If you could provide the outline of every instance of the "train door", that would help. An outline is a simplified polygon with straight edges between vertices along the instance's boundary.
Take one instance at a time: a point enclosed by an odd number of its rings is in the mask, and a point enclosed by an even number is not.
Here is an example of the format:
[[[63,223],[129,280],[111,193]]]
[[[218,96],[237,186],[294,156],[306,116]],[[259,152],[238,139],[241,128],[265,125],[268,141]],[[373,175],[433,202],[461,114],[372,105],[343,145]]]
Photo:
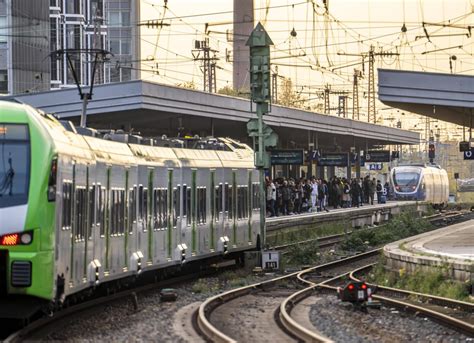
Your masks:
[[[225,224],[227,220],[226,216],[225,203],[225,195],[224,197],[225,189],[225,172],[224,168],[218,168],[214,173],[214,193],[213,195],[215,207],[214,210],[214,220],[213,227],[215,240],[210,243],[211,251],[215,251],[219,250],[225,235]]]
[[[103,277],[106,261],[106,241],[105,237],[106,227],[106,208],[107,198],[108,166],[101,162],[97,162],[95,166],[93,175],[90,171],[91,178],[90,179],[93,183],[95,203],[95,223],[92,225],[93,229],[92,233],[93,249],[92,255],[94,260],[96,261],[96,265],[99,269],[99,279]]]
[[[194,187],[194,200],[193,225],[195,229],[196,241],[197,246],[196,250],[199,255],[209,253],[210,245],[210,215],[211,201],[210,197],[211,191],[211,181],[210,177],[211,171],[206,168],[201,168],[196,171]]]
[[[125,241],[125,222],[126,202],[125,191],[127,171],[123,166],[114,166],[109,169],[109,216],[109,227],[108,234],[106,238],[107,244],[107,252],[108,270],[111,275],[122,273],[127,264],[126,258],[124,253]]]
[[[182,229],[187,219],[183,217],[184,210],[183,199],[183,168],[177,169],[169,169],[168,172],[169,180],[168,189],[173,191],[170,194],[170,218],[167,235],[167,260],[184,260],[186,251],[183,255],[182,247],[183,248],[181,244],[183,240]],[[180,244],[181,248],[179,248]]]
[[[76,288],[83,283],[87,281],[86,276],[86,266],[85,262],[86,242],[88,227],[87,228],[88,204],[88,178],[89,170],[87,165],[78,162],[73,165],[73,173],[72,202],[72,215],[71,228],[72,232],[71,239],[71,263],[70,268],[71,278]]]
[[[248,238],[248,233],[249,217],[250,213],[249,208],[249,181],[248,174],[247,170],[243,169],[234,170],[235,188],[236,210],[236,219],[235,246],[242,246],[244,242],[246,242]]]
[[[73,176],[75,173],[75,162],[68,156],[60,155],[58,158],[58,188],[61,195],[57,198],[56,231],[56,247],[55,255],[56,259],[57,287],[57,291],[58,295],[65,293],[70,289],[67,285],[73,281],[73,276],[70,271],[72,257],[71,242],[71,233],[73,216]]]
[[[84,276],[88,281],[92,281],[88,277],[88,271],[89,265],[94,259],[94,244],[95,242],[94,237],[96,221],[96,204],[97,202],[96,191],[95,168],[95,164],[88,164],[86,172],[86,195],[87,201],[85,205],[87,213],[85,226],[85,243],[84,272]]]
[[[151,263],[151,258],[149,246],[149,236],[147,224],[149,195],[148,192],[148,185],[149,171],[146,166],[138,166],[138,174],[137,197],[137,237],[139,250],[143,256],[144,260],[148,263]]]
[[[226,218],[224,226],[224,232],[225,236],[229,239],[230,244],[233,248],[237,248],[237,230],[236,207],[236,196],[237,190],[236,169],[226,169],[225,183],[224,188],[225,206]]]
[[[131,267],[130,262],[133,254],[137,254],[140,250],[140,247],[138,243],[138,230],[137,226],[138,214],[138,168],[135,166],[131,166],[128,170],[128,175],[126,183],[127,189],[127,218],[126,223],[127,231],[126,240],[127,262],[127,266],[130,270]]]
[[[153,259],[154,263],[158,263],[166,261],[167,257],[167,234],[169,225],[168,221],[170,220],[169,212],[170,208],[169,204],[170,200],[169,189],[169,171],[163,167],[154,168],[154,175],[153,188],[151,206],[151,228],[153,232]]]

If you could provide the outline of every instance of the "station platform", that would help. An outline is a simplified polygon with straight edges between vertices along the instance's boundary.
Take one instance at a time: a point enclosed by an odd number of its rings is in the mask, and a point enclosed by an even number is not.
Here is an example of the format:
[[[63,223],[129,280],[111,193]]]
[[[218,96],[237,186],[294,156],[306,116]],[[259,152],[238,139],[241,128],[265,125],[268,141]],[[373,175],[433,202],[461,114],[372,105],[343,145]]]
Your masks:
[[[289,228],[296,228],[309,227],[326,223],[346,221],[353,227],[361,227],[369,225],[375,225],[387,221],[392,216],[405,211],[422,212],[426,212],[428,206],[425,202],[405,201],[388,201],[387,203],[370,205],[365,204],[361,207],[341,208],[328,210],[329,212],[324,211],[320,212],[314,212],[266,218],[266,222],[267,232]]]
[[[466,281],[474,279],[474,220],[470,220],[465,222],[456,224],[408,238],[389,244],[384,247],[384,254],[387,260],[386,264],[390,269],[395,270],[405,269],[408,272],[413,271],[420,268],[426,270],[434,269],[441,267],[445,268],[452,278],[461,281]]]

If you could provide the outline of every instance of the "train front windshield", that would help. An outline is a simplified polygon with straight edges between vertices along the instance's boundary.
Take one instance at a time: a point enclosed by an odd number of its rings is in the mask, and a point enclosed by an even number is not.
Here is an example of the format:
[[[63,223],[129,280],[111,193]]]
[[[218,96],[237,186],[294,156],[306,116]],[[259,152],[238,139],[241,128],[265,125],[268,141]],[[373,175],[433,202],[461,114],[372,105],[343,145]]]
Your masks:
[[[0,124],[0,208],[19,205],[27,203],[28,195],[30,167],[30,142],[28,129],[28,125],[14,124]]]
[[[414,192],[418,184],[420,176],[420,173],[414,172],[394,172],[393,178],[395,189],[400,192]]]

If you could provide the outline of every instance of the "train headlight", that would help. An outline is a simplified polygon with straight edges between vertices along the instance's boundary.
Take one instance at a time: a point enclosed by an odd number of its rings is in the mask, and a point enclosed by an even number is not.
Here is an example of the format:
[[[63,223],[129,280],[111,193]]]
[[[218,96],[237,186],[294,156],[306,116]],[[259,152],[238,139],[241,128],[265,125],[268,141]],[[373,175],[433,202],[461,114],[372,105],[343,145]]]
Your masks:
[[[27,245],[31,243],[32,241],[32,234],[28,232],[26,233],[21,234],[20,239],[22,244]]]

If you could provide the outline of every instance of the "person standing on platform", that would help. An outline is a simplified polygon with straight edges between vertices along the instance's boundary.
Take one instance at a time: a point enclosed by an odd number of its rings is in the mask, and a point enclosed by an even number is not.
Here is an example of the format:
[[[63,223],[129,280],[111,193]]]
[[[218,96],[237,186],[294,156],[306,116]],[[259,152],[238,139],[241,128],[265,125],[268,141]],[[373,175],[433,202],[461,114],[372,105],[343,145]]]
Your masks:
[[[363,186],[364,201],[365,203],[369,203],[370,184],[370,178],[368,175],[364,178],[363,182]]]
[[[270,216],[273,217],[276,215],[275,212],[276,192],[276,188],[275,185],[272,180],[269,177],[267,180],[267,207],[270,213]]]
[[[365,202],[365,197],[363,189],[363,178],[360,178],[357,183],[358,183],[359,189],[359,205],[362,206],[363,206],[364,200]]]
[[[288,181],[284,180],[283,183],[281,191],[282,197],[282,211],[283,215],[285,215],[289,214],[290,201],[291,197],[291,193],[290,189],[288,185]]]
[[[312,188],[310,179],[307,179],[303,187],[304,195],[305,210],[309,212],[311,211],[311,196]]]
[[[390,193],[390,186],[388,181],[386,181],[384,185],[384,195],[385,195],[387,200],[390,199],[391,194]]]
[[[317,206],[316,208],[318,193],[318,185],[316,179],[313,178],[311,184],[312,189],[311,194],[311,211],[317,211]]]
[[[352,203],[352,207],[359,207],[360,203],[359,201],[360,197],[360,187],[356,179],[353,179],[351,185],[351,193]]]
[[[377,180],[376,188],[377,196],[377,203],[383,203],[382,197],[383,195],[383,187],[380,180]]]
[[[351,207],[350,204],[351,200],[350,191],[351,193],[351,188],[349,184],[348,180],[344,179],[342,181],[343,192],[342,197],[342,207],[345,208]]]
[[[369,177],[368,179],[369,185],[368,189],[369,191],[369,200],[371,205],[374,205],[374,197],[376,189],[376,180],[374,177],[371,181]]]

